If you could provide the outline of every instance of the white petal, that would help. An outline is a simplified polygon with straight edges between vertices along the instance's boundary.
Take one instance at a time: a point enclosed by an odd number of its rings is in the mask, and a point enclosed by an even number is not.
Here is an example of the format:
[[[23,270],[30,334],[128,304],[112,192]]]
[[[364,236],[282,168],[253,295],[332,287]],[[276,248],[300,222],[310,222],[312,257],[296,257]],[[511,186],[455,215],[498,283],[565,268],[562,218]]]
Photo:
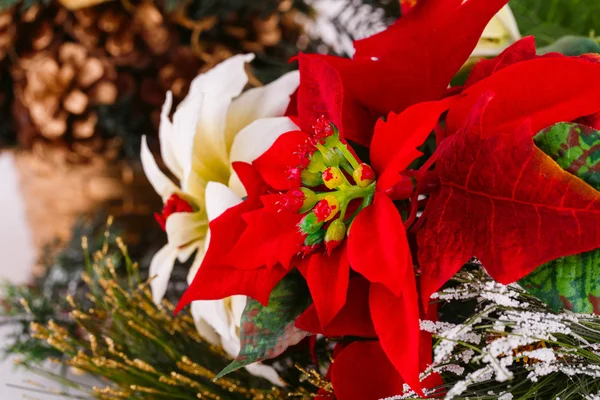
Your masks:
[[[204,240],[204,256],[207,252],[210,244],[211,234],[210,227],[209,227]],[[195,276],[195,272],[194,275],[191,276],[191,279],[190,280],[190,276],[188,273],[188,284],[191,284],[191,280]],[[190,269],[190,273],[191,275],[191,270],[194,268],[198,269],[201,264],[198,264],[197,267],[192,267],[192,269]]]
[[[156,304],[160,303],[166,291],[171,274],[177,255],[178,249],[167,244],[155,254],[151,262],[149,272],[151,279],[150,283],[153,300]]]
[[[247,192],[244,186],[239,177],[235,171],[232,171],[230,177],[228,184],[229,187],[238,197],[243,198],[247,196]]]
[[[178,247],[178,256],[177,258],[179,262],[183,263],[187,262],[187,261],[194,252],[200,248],[202,249],[204,248],[203,244],[199,246],[199,243],[195,242],[192,242],[187,245]]]
[[[196,93],[217,92],[230,93],[231,97],[237,96],[247,83],[248,79],[244,69],[246,63],[250,62],[255,58],[254,54],[246,54],[244,55],[236,55],[220,63],[208,71],[196,77],[191,83],[189,93]]]
[[[286,74],[275,81],[265,86],[251,89],[245,92],[232,102],[227,117],[227,147],[231,148],[235,135],[239,132],[246,126],[257,119],[283,116],[289,104],[291,95],[295,92],[299,85],[299,71],[293,71]]]
[[[201,212],[197,212],[191,213],[181,212],[170,215],[167,219],[165,227],[170,245],[178,248],[202,240],[205,236],[208,223],[206,220],[205,214]],[[202,246],[202,243],[197,243],[198,248]]]
[[[260,363],[255,363],[249,365],[245,367],[247,371],[253,375],[265,378],[273,384],[281,387],[285,386],[285,382],[280,378],[277,372],[273,367]]]
[[[197,115],[195,129],[193,156],[193,170],[206,181],[218,181],[225,182],[229,175],[229,164],[225,133],[228,110],[233,98],[239,95],[249,80],[244,69],[245,64],[253,59],[254,55],[239,55],[231,58],[216,66],[208,72],[197,77],[192,83],[190,92],[192,96],[203,96],[203,100],[200,108],[194,111]],[[186,174],[186,188],[188,187]]]
[[[149,149],[145,136],[142,137],[141,152],[141,156],[142,166],[147,178],[155,190],[161,197],[164,203],[173,193],[175,193],[179,191],[177,187],[160,169]]]
[[[235,323],[237,327],[240,327],[241,325],[240,321],[247,302],[247,297],[242,295],[236,295],[232,297],[232,301],[231,305],[233,317]]]
[[[204,240],[204,245],[201,247],[199,247],[193,262],[188,273],[187,278],[187,282],[189,286],[191,284],[198,270],[201,265],[207,249],[208,248],[209,232],[207,232],[207,235]]]
[[[216,332],[205,320],[201,318],[203,305],[202,306],[203,301],[195,301],[191,303],[191,313],[197,330],[200,335],[211,344],[217,346],[221,344],[220,336]]]
[[[229,309],[228,309],[230,321],[229,326],[229,333],[230,337],[239,337],[240,334],[241,320],[242,315],[245,308],[247,297],[242,295],[234,295],[229,298]]]
[[[300,129],[288,117],[275,117],[273,118],[267,118],[256,120],[241,130],[235,138],[230,153],[230,162],[240,161],[251,163],[259,157],[270,148],[280,135],[287,132]]]
[[[227,339],[221,338],[221,344],[223,348],[227,354],[234,358],[238,356],[240,349],[240,342],[239,337],[235,338],[231,338]]]
[[[511,37],[514,41],[519,40],[521,36],[516,20],[510,7],[507,3],[498,13],[497,15],[504,25],[509,33]]]
[[[229,328],[226,309],[224,300],[203,300],[194,302],[195,312],[194,318],[199,318],[203,320],[214,329],[217,334],[222,337],[229,337]]]
[[[182,103],[178,107],[173,116],[173,133],[170,142],[173,151],[181,167],[182,177],[181,187],[186,191],[189,191],[187,187],[189,178],[192,173],[194,154],[194,140],[196,133],[196,128],[200,114],[204,101],[204,94],[200,93],[190,93]]]
[[[183,170],[180,161],[177,157],[173,144],[178,138],[173,128],[173,125],[169,117],[172,105],[172,94],[169,90],[166,94],[166,98],[161,111],[160,119],[159,134],[161,154],[164,163],[175,176],[180,180],[183,178]]]
[[[206,188],[205,197],[205,207],[209,222],[210,221],[214,220],[228,209],[241,203],[243,200],[239,197],[226,186],[217,182],[209,182]]]
[[[520,39],[521,37],[515,18],[509,6],[505,5],[489,22],[483,31],[482,36],[478,44],[471,55],[474,57],[487,57],[496,56],[510,45]]]

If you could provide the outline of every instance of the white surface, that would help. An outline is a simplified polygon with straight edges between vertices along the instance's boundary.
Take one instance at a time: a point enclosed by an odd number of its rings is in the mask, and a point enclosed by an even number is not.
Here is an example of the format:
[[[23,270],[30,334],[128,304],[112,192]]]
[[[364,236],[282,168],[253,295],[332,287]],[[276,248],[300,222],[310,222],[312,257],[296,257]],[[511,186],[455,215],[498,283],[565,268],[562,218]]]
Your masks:
[[[0,280],[9,280],[15,283],[23,283],[27,281],[31,272],[35,259],[34,251],[30,232],[27,224],[24,203],[20,196],[18,178],[14,165],[13,155],[9,153],[0,153],[0,222],[0,276]]]
[[[17,176],[12,155],[8,153],[0,153],[0,281],[8,280],[15,283],[23,283],[27,282],[35,260],[34,250],[29,229],[27,224],[23,200],[20,196]],[[39,395],[8,387],[7,384],[30,386],[25,382],[29,379],[38,382],[42,380],[37,377],[22,371],[15,370],[12,359],[4,360],[0,357],[0,399],[4,400],[23,399],[56,399],[57,396]],[[0,347],[4,347],[6,335],[10,333],[10,329],[6,327],[0,327]]]

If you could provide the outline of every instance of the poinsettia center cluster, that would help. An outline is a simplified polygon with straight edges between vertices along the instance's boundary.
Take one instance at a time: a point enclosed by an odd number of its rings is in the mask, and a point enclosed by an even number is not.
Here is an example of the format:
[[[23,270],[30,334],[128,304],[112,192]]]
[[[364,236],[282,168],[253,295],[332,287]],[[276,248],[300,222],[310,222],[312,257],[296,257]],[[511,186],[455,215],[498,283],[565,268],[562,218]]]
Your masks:
[[[329,254],[345,239],[353,220],[360,211],[372,203],[375,190],[375,173],[369,165],[361,162],[350,147],[340,136],[337,127],[322,116],[317,121],[309,138],[299,149],[300,165],[289,166],[289,179],[300,178],[301,186],[290,190],[281,196],[277,204],[283,210],[305,214],[298,226],[299,231],[306,236],[302,250],[306,255],[324,246]]]

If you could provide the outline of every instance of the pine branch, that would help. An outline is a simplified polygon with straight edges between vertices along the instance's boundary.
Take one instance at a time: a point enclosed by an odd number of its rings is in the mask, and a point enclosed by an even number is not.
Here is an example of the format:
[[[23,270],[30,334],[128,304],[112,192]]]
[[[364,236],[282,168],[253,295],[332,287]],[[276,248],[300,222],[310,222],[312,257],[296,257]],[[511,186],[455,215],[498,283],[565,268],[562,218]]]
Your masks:
[[[455,278],[454,286],[443,290],[436,296],[440,306],[440,322],[422,321],[422,329],[432,333],[435,339],[434,350],[434,362],[426,373],[442,373],[445,385],[434,393],[444,393],[446,399],[490,399],[514,400],[558,398],[572,400],[584,398],[595,398],[600,392],[600,315],[574,314],[568,311],[554,312],[542,302],[516,285],[505,286],[495,282],[481,269],[460,272]],[[393,399],[416,398],[414,393],[406,393]],[[456,309],[461,310],[463,317],[457,317]]]
[[[56,303],[48,301],[48,297],[19,288],[9,294],[13,300],[20,296],[7,316],[16,316],[27,330],[24,341],[16,342],[11,352],[25,356],[22,365],[40,372],[39,361],[50,358],[67,367],[74,367],[103,381],[103,386],[90,388],[71,382],[76,388],[89,396],[104,399],[195,399],[200,396],[207,399],[287,399],[292,392],[299,398],[309,398],[311,384],[299,384],[299,372],[288,388],[277,388],[265,379],[253,376],[244,369],[233,372],[225,378],[214,381],[215,375],[232,361],[220,347],[213,346],[198,335],[194,322],[188,310],[173,316],[174,305],[165,299],[158,307],[153,303],[148,281],[141,277],[136,263],[132,262],[128,250],[119,237],[107,230],[99,244],[84,238],[81,242],[83,246],[84,269],[79,275],[86,291],[66,296],[63,318],[57,319]],[[27,345],[36,349],[34,354]],[[57,380],[66,378],[56,375]]]

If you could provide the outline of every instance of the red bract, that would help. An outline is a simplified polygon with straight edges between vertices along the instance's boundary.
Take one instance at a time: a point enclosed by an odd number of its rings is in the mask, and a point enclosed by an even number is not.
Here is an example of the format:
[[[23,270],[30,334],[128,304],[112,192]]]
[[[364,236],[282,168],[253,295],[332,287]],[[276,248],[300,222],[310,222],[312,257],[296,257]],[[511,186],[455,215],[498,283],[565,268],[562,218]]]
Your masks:
[[[600,109],[600,80],[600,64],[592,62],[585,58],[559,57],[540,57],[516,63],[501,69],[466,89],[458,102],[449,111],[446,123],[448,135],[455,133],[465,124],[472,109],[483,93],[494,92],[494,100],[487,109],[482,121],[482,131],[486,136],[513,131],[525,121],[529,120],[533,134],[554,123],[573,120],[578,117],[593,114]]]
[[[538,57],[536,51],[534,36],[528,36],[518,41],[506,49],[496,57],[489,59],[484,59],[480,61],[474,66],[469,75],[464,87],[467,88],[497,72],[502,69],[519,62],[529,60]]]
[[[227,210],[220,216],[217,223],[211,223],[211,244],[204,259],[202,272],[196,275],[202,276],[202,281],[195,279],[180,300],[176,312],[195,299],[197,289],[202,284],[208,284],[202,287],[204,299],[220,299],[230,296],[235,293],[247,295],[267,304],[270,292],[277,283],[289,272],[279,264],[269,268],[263,265],[259,268],[248,270],[233,267],[221,262],[222,258],[237,244],[239,236],[243,234],[249,224],[242,217],[247,213],[262,207],[259,195],[269,188],[262,179],[250,165],[242,163],[234,163],[234,168],[247,189],[248,195],[247,200],[238,205]]]
[[[396,396],[405,392],[405,383],[390,361],[380,342],[376,341],[358,341],[350,344],[341,349],[335,356],[328,375],[331,379],[336,398],[352,400],[376,400]],[[440,375],[434,373],[424,380],[424,386],[428,388],[438,388],[428,392],[428,398],[439,398],[443,396],[443,391],[439,389],[443,383]]]
[[[492,276],[504,283],[513,282],[535,269],[540,264],[552,259],[597,247],[591,234],[581,239],[578,232],[583,232],[582,218],[591,222],[597,192],[561,169],[533,145],[532,136],[545,127],[558,122],[593,116],[600,110],[600,98],[596,95],[600,89],[600,65],[591,57],[567,57],[557,54],[536,57],[532,38],[525,38],[508,49],[497,58],[480,62],[474,69],[464,92],[451,107],[446,120],[446,136],[455,135],[444,141],[436,153],[437,162],[435,171],[439,174],[442,189],[431,197],[424,214],[427,218],[424,228],[418,233],[419,259],[424,274],[421,281],[423,301],[427,303],[430,295],[442,285],[472,256],[479,257]],[[465,129],[470,114],[472,120]]]
[[[426,305],[430,295],[445,283],[473,256],[479,258],[492,277],[504,284],[513,282],[528,274],[538,266],[553,259],[594,249],[600,247],[600,193],[563,169],[533,144],[532,120],[536,127],[560,117],[575,118],[580,111],[586,113],[600,110],[600,102],[592,97],[577,98],[576,93],[587,93],[587,87],[598,85],[591,82],[583,83],[580,79],[595,70],[599,75],[600,66],[569,59],[549,59],[520,63],[503,71],[521,66],[528,67],[523,72],[538,67],[537,74],[542,74],[549,68],[554,71],[559,63],[561,75],[565,69],[579,73],[571,78],[580,84],[562,97],[544,89],[541,94],[557,100],[557,104],[547,105],[547,98],[532,102],[541,108],[531,118],[514,127],[505,123],[510,129],[498,132],[497,126],[488,122],[493,118],[500,119],[502,114],[493,93],[483,93],[471,114],[471,119],[463,129],[443,142],[438,150],[435,170],[439,175],[441,188],[431,198],[425,211],[427,220],[423,229],[418,233],[419,261],[423,271],[421,282],[423,300]],[[518,110],[533,110],[522,103],[526,96],[537,97],[532,93],[516,91],[509,113]],[[547,115],[541,104],[545,104],[560,115]],[[536,77],[532,74],[521,78],[525,85]],[[490,111],[496,113],[490,118],[486,118]],[[550,60],[553,66],[545,65]]]
[[[597,54],[587,54],[577,57],[567,57],[562,54],[555,52],[547,53],[538,57],[536,50],[534,36],[529,36],[521,39],[509,47],[496,57],[491,59],[485,59],[478,62],[474,67],[470,73],[464,87],[467,88],[501,70],[514,64],[538,58],[561,58],[578,59],[584,61],[598,63],[600,59]]]
[[[337,398],[359,400],[357,399],[369,400],[382,399],[403,393],[404,381],[392,364],[377,341],[353,342],[338,353],[331,367],[331,380]]]
[[[486,24],[508,0],[437,0],[419,2],[410,12],[385,31],[355,43],[356,52],[353,59],[316,55],[299,55],[301,82],[298,94],[298,114],[301,128],[307,132],[316,118],[323,114],[341,129],[347,138],[364,145],[369,145],[376,118],[391,112],[400,112],[418,102],[436,100],[444,93],[451,79],[467,59],[476,45]]]
[[[327,326],[322,327],[316,309],[315,304],[311,305],[296,321],[296,326],[306,331],[317,334],[323,334],[330,337],[353,336],[368,338],[377,338],[370,313],[369,306],[369,294],[370,284],[367,280],[356,274],[349,282],[345,302],[342,308]]]

